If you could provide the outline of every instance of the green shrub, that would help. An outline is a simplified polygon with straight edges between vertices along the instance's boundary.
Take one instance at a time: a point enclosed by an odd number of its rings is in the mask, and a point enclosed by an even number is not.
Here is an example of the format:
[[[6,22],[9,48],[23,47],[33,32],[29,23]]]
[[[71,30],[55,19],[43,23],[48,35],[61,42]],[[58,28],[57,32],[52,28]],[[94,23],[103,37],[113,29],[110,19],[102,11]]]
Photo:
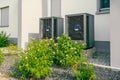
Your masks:
[[[96,77],[94,73],[94,67],[90,64],[88,63],[86,55],[83,53],[84,47],[85,49],[85,45],[86,44],[82,43],[73,42],[70,38],[63,34],[62,37],[58,37],[57,39],[57,43],[55,43],[53,39],[49,39],[43,40],[38,41],[33,39],[28,45],[28,50],[23,53],[24,54],[19,55],[20,59],[20,61],[16,64],[16,68],[18,72],[19,74],[20,72],[20,76],[25,77],[31,77],[40,78],[48,76],[51,72],[51,70],[50,68],[52,65],[53,64],[67,68],[68,67],[72,69],[75,75],[77,80],[95,80]]]
[[[0,51],[0,66],[3,61],[3,54],[1,50]]]
[[[52,56],[53,58],[52,54],[49,53],[49,47],[50,43],[49,40],[42,40],[38,41],[36,40],[32,40],[28,45],[28,50],[23,53],[24,54],[19,55],[20,59],[20,61],[16,64],[16,68],[20,74],[21,76],[26,77],[32,77],[39,78],[48,76],[51,72],[50,66],[52,65],[53,61]]]
[[[57,65],[67,67],[71,67],[75,62],[79,60],[79,58],[83,55],[82,52],[84,48],[85,45],[83,44],[78,44],[77,42],[73,42],[70,38],[63,34],[61,38],[59,36],[57,39],[57,43],[54,43],[53,48],[52,47],[54,54],[55,52],[54,59],[54,63]]]
[[[78,64],[74,64],[74,65],[72,69],[75,75],[77,80],[96,80],[96,76],[94,72],[94,66],[93,65],[88,63],[89,62],[84,62],[80,61],[82,62],[78,62]]]
[[[85,45],[84,43],[80,43],[74,42],[68,37],[66,35],[62,35],[61,39],[59,36],[57,39],[57,43],[54,43],[53,47],[52,45],[51,47],[53,51],[54,55],[54,64],[55,64],[59,66],[67,67],[71,67],[77,79],[78,80],[95,80],[96,78],[95,74],[94,73],[94,67],[90,64],[89,63],[87,60],[87,56],[83,53],[84,47],[85,49]]]
[[[22,52],[22,49],[16,48],[18,47],[14,44],[10,44],[7,48],[6,52],[7,50],[8,52],[8,54],[13,55],[17,54],[18,53]]]
[[[0,34],[0,47],[5,47],[9,45],[9,34],[8,36],[5,32],[1,31]]]

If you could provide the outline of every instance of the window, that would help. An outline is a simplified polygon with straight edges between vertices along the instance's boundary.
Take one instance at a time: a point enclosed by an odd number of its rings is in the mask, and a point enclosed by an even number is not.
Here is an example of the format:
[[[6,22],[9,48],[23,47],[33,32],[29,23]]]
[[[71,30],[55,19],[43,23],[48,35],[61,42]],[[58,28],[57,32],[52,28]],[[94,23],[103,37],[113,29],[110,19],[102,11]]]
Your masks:
[[[110,0],[97,0],[97,14],[105,13],[109,13],[110,11]]]
[[[5,8],[0,8],[0,26],[4,27],[9,26],[9,7],[3,7]]]
[[[101,0],[100,5],[101,8],[109,8],[110,6],[110,0]]]

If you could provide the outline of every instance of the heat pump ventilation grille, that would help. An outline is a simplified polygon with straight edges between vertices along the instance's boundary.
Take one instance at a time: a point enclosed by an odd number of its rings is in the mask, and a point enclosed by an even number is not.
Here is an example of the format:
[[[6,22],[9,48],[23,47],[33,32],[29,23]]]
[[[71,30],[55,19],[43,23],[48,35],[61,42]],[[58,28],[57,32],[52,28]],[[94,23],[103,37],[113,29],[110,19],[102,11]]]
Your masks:
[[[51,38],[52,36],[52,20],[50,19],[44,19],[43,22],[43,39],[47,38]]]
[[[84,40],[84,29],[83,25],[84,27],[83,20],[83,15],[79,16],[72,16],[68,17],[68,24],[69,22],[68,26],[68,30],[69,36],[70,36],[72,40]]]

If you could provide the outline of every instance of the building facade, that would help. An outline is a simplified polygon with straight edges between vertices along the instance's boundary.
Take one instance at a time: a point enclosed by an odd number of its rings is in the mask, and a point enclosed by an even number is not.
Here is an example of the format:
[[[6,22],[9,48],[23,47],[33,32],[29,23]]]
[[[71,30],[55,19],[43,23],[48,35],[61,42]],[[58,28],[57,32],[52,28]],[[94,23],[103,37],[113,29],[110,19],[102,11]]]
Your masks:
[[[119,22],[120,14],[119,16],[120,12],[120,9],[119,11],[120,7],[120,3],[119,5],[120,1],[118,0],[111,0],[110,16],[110,39],[111,45],[110,49],[111,51],[110,50],[111,54],[111,59],[110,57],[111,61],[111,66],[119,67],[120,69],[120,61],[119,63],[120,57],[119,59],[120,55],[120,44],[119,40],[120,42],[120,37],[118,36],[120,33],[120,20]]]
[[[4,31],[8,33],[6,34],[10,34],[10,39],[16,43],[17,43],[18,35],[18,0],[11,0],[13,1],[7,0],[0,0],[0,31]]]
[[[99,51],[104,52],[111,53],[111,65],[116,67],[120,67],[120,63],[116,61],[120,60],[119,59],[119,42],[117,41],[120,41],[117,35],[119,34],[119,27],[120,25],[119,20],[118,18],[120,17],[118,14],[120,13],[119,8],[120,8],[119,3],[120,1],[116,0],[89,0],[91,1],[85,0],[0,0],[0,31],[4,31],[8,33],[6,34],[10,34],[10,38],[13,42],[17,43],[19,48],[25,48],[27,44],[29,41],[30,37],[33,37],[38,38],[39,36],[39,26],[40,24],[39,19],[43,17],[48,17],[53,16],[60,17],[64,18],[64,33],[65,31],[65,16],[69,14],[73,14],[88,13],[94,15],[94,20],[95,30],[94,29],[95,36],[94,34],[95,40],[95,46],[98,52]],[[110,44],[111,42],[111,46]]]

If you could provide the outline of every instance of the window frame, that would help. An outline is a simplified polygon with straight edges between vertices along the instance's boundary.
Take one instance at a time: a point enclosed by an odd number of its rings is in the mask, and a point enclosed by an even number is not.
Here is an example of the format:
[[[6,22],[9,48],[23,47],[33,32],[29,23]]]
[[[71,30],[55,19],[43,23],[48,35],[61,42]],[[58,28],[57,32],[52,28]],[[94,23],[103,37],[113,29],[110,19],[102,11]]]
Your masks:
[[[0,27],[9,27],[9,6],[4,6],[6,7],[1,7],[0,10]],[[6,9],[4,8],[8,8],[8,23],[6,25],[2,25],[2,9]]]
[[[110,12],[110,7],[108,8],[101,8],[101,0],[97,0],[97,9],[96,14],[109,14]]]

